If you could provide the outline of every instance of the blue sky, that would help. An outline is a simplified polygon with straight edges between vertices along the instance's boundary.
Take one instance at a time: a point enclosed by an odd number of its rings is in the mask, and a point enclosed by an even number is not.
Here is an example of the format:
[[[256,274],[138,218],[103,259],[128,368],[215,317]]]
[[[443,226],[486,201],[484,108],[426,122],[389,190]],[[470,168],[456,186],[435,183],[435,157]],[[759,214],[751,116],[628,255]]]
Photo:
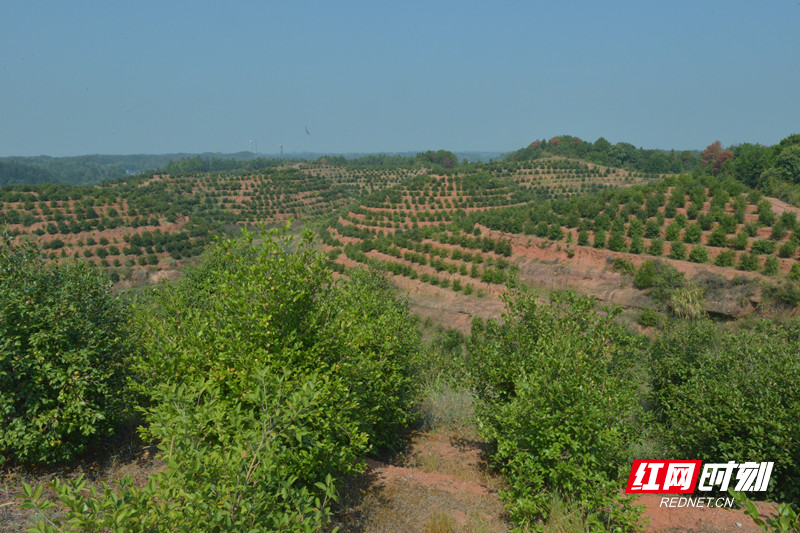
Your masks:
[[[796,0],[757,2],[630,1],[424,2],[338,1],[224,2],[133,1],[0,1],[0,156],[157,153],[249,150],[254,139],[261,153],[308,151],[330,153],[422,150],[426,149],[511,151],[540,138],[569,133],[594,142],[599,136],[648,148],[698,149],[718,139],[725,145],[746,142],[773,144],[800,129],[800,2]]]

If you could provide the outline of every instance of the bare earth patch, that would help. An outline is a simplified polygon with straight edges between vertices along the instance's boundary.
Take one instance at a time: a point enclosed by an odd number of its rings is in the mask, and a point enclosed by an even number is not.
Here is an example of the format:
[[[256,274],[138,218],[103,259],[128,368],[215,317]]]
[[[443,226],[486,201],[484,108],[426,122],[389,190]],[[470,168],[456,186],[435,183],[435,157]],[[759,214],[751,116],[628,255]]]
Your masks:
[[[644,515],[650,520],[650,525],[644,530],[650,533],[726,533],[731,532],[754,533],[761,532],[761,528],[757,526],[750,517],[741,510],[701,507],[693,508],[677,508],[659,507],[662,496],[657,494],[644,494],[638,502],[645,505]],[[764,520],[775,511],[775,505],[764,502],[755,502],[761,516]]]
[[[422,532],[501,532],[510,530],[505,518],[505,509],[496,492],[503,486],[501,478],[489,470],[485,457],[483,442],[449,431],[440,430],[414,435],[406,452],[386,462],[368,459],[366,473],[349,483],[343,501],[345,510],[335,521],[342,531],[375,532],[417,531]]]

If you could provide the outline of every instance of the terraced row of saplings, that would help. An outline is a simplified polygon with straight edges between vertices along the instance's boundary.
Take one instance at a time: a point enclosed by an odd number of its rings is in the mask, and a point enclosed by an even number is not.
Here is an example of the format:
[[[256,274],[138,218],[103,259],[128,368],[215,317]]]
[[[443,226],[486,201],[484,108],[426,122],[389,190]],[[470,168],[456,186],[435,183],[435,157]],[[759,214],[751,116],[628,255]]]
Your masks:
[[[799,278],[800,225],[797,209],[776,200],[763,197],[758,191],[746,191],[744,186],[734,181],[720,182],[710,186],[685,178],[666,180],[650,186],[605,191],[601,194],[546,203],[534,209],[510,209],[484,214],[479,221],[492,229],[510,233],[530,235],[560,243],[568,252],[576,246],[591,246],[597,249],[713,264],[751,272],[758,271],[766,275]]]
[[[732,271],[755,272],[778,279],[800,280],[800,223],[797,209],[749,190],[739,182],[708,179],[709,184],[689,177],[671,177],[648,185],[604,190],[599,193],[541,202],[517,189],[508,179],[455,176],[425,176],[371,196],[329,226],[321,235],[330,260],[341,270],[359,263],[377,265],[400,277],[413,281],[416,289],[425,284],[466,293],[499,293],[524,251],[511,246],[546,247],[548,242],[556,243],[553,259],[571,259],[579,247],[593,248],[607,255],[628,254],[668,258],[679,265],[684,262],[716,265]]]
[[[454,173],[418,176],[398,186],[370,195],[321,232],[324,247],[336,269],[340,270],[360,264],[374,265],[414,282],[470,294],[498,293],[516,268],[510,260],[512,249],[509,239],[481,236],[478,230],[462,231],[455,222],[473,213],[510,206],[524,206],[541,197],[541,190],[521,188],[511,180],[493,177],[486,172]]]
[[[399,168],[374,173],[364,169],[336,168],[320,163],[305,164],[253,172],[242,171],[188,174],[177,176],[156,174],[84,187],[53,185],[0,187],[0,223],[14,238],[38,240],[51,260],[73,257],[112,269],[112,277],[129,275],[132,269],[169,269],[181,267],[189,258],[199,255],[223,225],[242,225],[282,223],[290,218],[310,219],[329,215],[355,198],[400,182],[419,170]]]
[[[550,199],[591,193],[603,188],[614,187],[625,187],[646,183],[665,176],[630,171],[623,169],[603,166],[556,156],[532,161],[507,161],[497,164],[488,164],[487,168],[493,176],[506,178],[526,189],[536,189],[542,193],[545,199]]]

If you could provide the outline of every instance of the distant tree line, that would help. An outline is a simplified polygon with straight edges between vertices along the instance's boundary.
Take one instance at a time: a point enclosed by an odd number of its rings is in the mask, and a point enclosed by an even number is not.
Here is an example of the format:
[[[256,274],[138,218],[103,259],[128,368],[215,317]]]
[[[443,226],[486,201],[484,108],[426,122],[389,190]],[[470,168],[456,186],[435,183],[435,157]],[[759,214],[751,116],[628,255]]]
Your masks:
[[[517,161],[533,160],[551,156],[560,156],[580,159],[601,165],[652,173],[678,173],[692,171],[700,165],[700,159],[697,151],[683,151],[679,152],[662,150],[637,148],[629,143],[621,142],[613,145],[602,136],[594,143],[572,136],[564,135],[535,141],[528,146],[510,154],[507,159]]]

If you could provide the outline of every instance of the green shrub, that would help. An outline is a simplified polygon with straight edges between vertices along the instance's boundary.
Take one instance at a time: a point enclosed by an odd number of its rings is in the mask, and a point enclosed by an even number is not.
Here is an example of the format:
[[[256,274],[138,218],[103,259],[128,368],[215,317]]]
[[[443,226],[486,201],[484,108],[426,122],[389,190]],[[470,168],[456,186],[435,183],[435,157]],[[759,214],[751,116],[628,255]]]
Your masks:
[[[696,223],[687,225],[685,230],[683,239],[685,243],[695,244],[700,242],[700,239],[702,235],[702,229],[700,225]]]
[[[642,236],[637,235],[633,237],[632,236],[629,252],[633,254],[640,254],[644,252],[644,242]]]
[[[592,299],[569,293],[554,293],[551,303],[539,306],[531,294],[519,293],[507,300],[507,310],[501,323],[490,323],[485,334],[470,344],[471,377],[478,399],[477,415],[483,436],[497,443],[491,460],[509,478],[509,488],[500,495],[507,502],[511,519],[523,528],[548,518],[553,494],[559,493],[580,503],[592,527],[631,528],[638,518],[638,510],[621,491],[630,468],[627,449],[636,437],[639,408],[636,381],[629,375],[640,345],[613,319],[617,312],[599,313]]]
[[[749,235],[744,231],[740,231],[735,237],[730,240],[730,246],[737,250],[746,250],[749,240]]]
[[[686,246],[684,242],[680,241],[673,241],[670,246],[670,252],[669,257],[673,259],[677,259],[682,260],[686,258]]]
[[[599,229],[594,232],[593,239],[593,247],[596,248],[601,249],[606,247],[606,231]]]
[[[736,257],[736,253],[732,250],[723,250],[715,259],[714,264],[718,266],[729,267],[734,265]]]
[[[653,399],[657,414],[666,429],[666,442],[673,456],[700,457],[709,462],[747,461],[775,461],[768,496],[797,502],[800,497],[800,449],[796,445],[800,436],[800,390],[796,385],[800,379],[800,324],[796,320],[784,327],[763,321],[751,329],[729,334],[708,320],[689,320],[674,323],[656,340],[651,350]]]
[[[622,252],[627,251],[627,242],[623,232],[615,230],[611,232],[607,245],[608,249],[613,251]]]
[[[660,238],[656,238],[652,240],[647,253],[654,256],[661,256],[663,253],[664,241]]]
[[[614,258],[612,265],[612,270],[620,273],[626,275],[633,275],[636,269],[634,265],[629,261],[623,258]]]
[[[747,253],[741,255],[739,263],[736,267],[740,270],[747,271],[754,271],[758,270],[761,264],[760,260],[758,256],[752,253]]]
[[[411,379],[415,372],[419,341],[416,324],[383,275],[349,269],[349,279],[334,282],[326,268],[327,258],[315,249],[308,232],[296,247],[288,236],[264,233],[262,245],[252,246],[253,234],[242,241],[224,241],[180,283],[157,290],[152,301],[145,300],[138,316],[146,332],[144,355],[135,367],[141,377],[141,391],[149,396],[146,433],[157,441],[165,466],[143,490],[125,486],[96,497],[81,495],[78,487],[58,489],[63,506],[74,509],[69,520],[79,530],[112,527],[128,531],[174,530],[187,531],[291,530],[316,531],[326,526],[340,477],[361,471],[358,458],[376,447],[394,444],[415,417],[412,405],[417,393]],[[40,488],[27,491],[31,505],[41,509]]]
[[[49,463],[70,460],[83,451],[91,440],[110,435],[118,422],[128,415],[126,379],[134,347],[127,310],[120,300],[112,295],[109,281],[100,270],[83,263],[45,264],[32,245],[14,246],[9,239],[0,236],[0,381],[0,456],[23,462]]]
[[[766,275],[774,275],[778,273],[780,265],[778,258],[774,256],[770,256],[765,259],[764,265],[762,271]]]
[[[780,305],[792,308],[797,307],[800,303],[800,288],[795,283],[787,282],[781,286],[767,285],[764,290],[764,298]]]
[[[800,281],[800,263],[793,263],[791,269],[789,273],[789,278],[795,281]]]
[[[680,238],[681,226],[677,221],[673,221],[666,227],[665,234],[667,241],[676,241]]]
[[[640,314],[637,320],[639,324],[645,327],[658,327],[661,321],[661,316],[656,310],[649,308],[645,308]]]
[[[663,302],[667,301],[672,291],[683,286],[685,282],[683,273],[663,262],[659,260],[653,260],[642,263],[635,273],[633,282],[635,287],[641,289],[649,289],[650,294],[656,301]]]
[[[707,263],[709,260],[709,256],[708,249],[704,246],[698,245],[693,247],[689,254],[689,261],[697,263]]]
[[[683,318],[696,319],[705,316],[705,290],[694,282],[690,282],[689,284],[675,289],[669,294],[669,309],[673,315]]]
[[[772,254],[775,248],[775,244],[773,241],[765,240],[760,240],[758,241],[754,241],[751,246],[751,253],[759,255],[768,254]]]
[[[788,241],[781,244],[777,253],[782,257],[788,258],[793,256],[796,250],[797,246],[793,241]]]

